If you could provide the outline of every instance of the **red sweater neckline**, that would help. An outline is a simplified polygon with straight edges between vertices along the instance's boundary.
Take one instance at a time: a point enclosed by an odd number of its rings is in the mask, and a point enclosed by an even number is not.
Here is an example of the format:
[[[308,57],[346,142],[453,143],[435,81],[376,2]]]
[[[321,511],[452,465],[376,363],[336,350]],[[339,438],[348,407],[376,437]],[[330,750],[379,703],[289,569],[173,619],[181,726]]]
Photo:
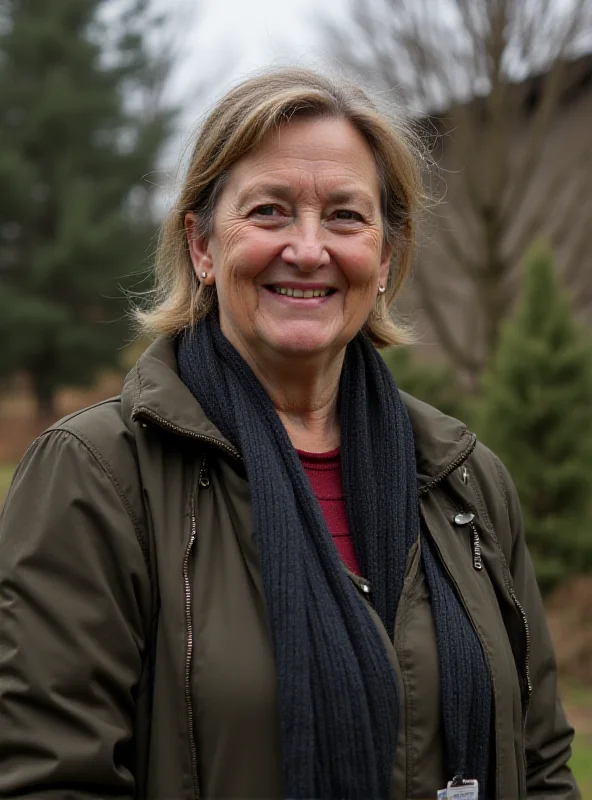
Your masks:
[[[300,459],[312,462],[316,462],[320,463],[330,461],[335,461],[339,459],[340,455],[340,447],[338,447],[330,451],[320,452],[310,452],[296,449],[296,451]]]

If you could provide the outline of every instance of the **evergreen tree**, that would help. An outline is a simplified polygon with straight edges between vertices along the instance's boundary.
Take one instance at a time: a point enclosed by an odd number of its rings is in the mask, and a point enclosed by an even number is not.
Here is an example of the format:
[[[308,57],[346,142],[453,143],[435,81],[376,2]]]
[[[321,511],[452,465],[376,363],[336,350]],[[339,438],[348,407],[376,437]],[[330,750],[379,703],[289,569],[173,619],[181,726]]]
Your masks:
[[[117,7],[112,0],[3,0],[0,23],[0,342],[0,379],[24,369],[30,375],[41,414],[52,414],[55,391],[63,386],[90,383],[100,368],[115,364],[127,331],[121,286],[146,267],[147,248],[154,229],[144,176],[153,169],[160,150],[169,135],[173,113],[156,100],[168,67],[165,57],[149,55],[146,38],[160,22],[150,17],[147,0],[135,0],[108,25],[100,20]]]
[[[548,590],[571,573],[592,568],[592,348],[574,319],[569,297],[559,284],[551,250],[538,244],[530,252],[525,262],[523,286],[514,317],[504,327],[495,359],[485,376],[477,426],[482,438],[500,457],[512,474],[521,500],[527,538],[542,589]]]
[[[441,363],[437,364],[422,363],[413,353],[411,348],[405,347],[392,347],[382,351],[383,357],[399,389],[433,406],[444,413],[463,421],[467,423],[470,416],[470,405],[467,394],[449,366]]]

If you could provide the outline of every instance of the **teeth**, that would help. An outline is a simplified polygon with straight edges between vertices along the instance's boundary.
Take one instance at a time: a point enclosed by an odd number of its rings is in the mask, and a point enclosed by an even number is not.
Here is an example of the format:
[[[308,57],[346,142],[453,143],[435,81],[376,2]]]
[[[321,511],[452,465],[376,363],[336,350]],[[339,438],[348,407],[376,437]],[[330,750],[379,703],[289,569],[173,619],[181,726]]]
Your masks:
[[[305,290],[281,287],[275,287],[271,287],[276,293],[287,296],[292,297],[307,299],[315,297],[323,297],[328,295],[330,290],[328,289]]]

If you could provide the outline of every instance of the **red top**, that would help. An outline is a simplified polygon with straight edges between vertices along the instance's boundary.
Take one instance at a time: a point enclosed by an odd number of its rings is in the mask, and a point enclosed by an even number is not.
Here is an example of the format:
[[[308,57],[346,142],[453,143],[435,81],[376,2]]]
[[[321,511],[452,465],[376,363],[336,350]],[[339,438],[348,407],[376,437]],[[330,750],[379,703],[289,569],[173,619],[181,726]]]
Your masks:
[[[354,548],[353,539],[349,529],[343,493],[340,452],[339,448],[325,453],[309,453],[302,451],[297,451],[312,488],[314,494],[319,502],[326,522],[338,552],[346,566],[353,572],[359,575],[360,571]]]

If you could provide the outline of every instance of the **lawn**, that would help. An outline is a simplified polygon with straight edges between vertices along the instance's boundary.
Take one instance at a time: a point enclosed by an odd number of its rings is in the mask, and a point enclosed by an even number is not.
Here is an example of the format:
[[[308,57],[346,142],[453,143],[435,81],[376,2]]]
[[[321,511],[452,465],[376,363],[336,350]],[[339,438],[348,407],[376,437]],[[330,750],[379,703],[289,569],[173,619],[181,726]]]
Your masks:
[[[592,735],[581,734],[576,736],[573,746],[573,753],[570,765],[579,785],[582,795],[583,800],[592,800]]]
[[[562,694],[568,718],[576,730],[576,734],[573,745],[573,752],[570,764],[581,790],[583,800],[592,800],[592,687],[569,683],[565,683],[562,687]]]

